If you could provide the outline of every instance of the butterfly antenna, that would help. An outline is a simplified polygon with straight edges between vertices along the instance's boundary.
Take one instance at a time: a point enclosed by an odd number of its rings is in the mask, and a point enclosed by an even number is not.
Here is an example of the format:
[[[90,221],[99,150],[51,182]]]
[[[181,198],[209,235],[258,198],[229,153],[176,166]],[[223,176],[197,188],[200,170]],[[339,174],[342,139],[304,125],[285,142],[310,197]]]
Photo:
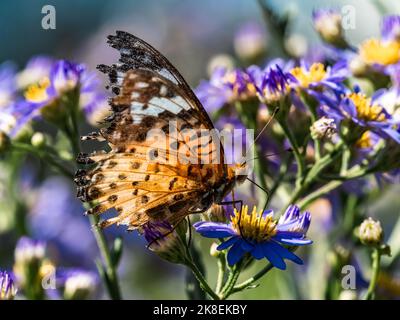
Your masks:
[[[273,112],[271,116],[261,130],[257,135],[253,142],[246,151],[246,155],[254,146],[263,133],[268,127],[280,109],[279,107],[276,107]],[[242,164],[243,165],[247,162],[246,158]]]
[[[293,149],[289,147],[282,151],[274,153],[268,153],[262,156],[258,156],[251,159],[245,160],[248,161],[252,161],[263,157],[267,157],[266,158],[282,154],[288,152],[293,152]]]

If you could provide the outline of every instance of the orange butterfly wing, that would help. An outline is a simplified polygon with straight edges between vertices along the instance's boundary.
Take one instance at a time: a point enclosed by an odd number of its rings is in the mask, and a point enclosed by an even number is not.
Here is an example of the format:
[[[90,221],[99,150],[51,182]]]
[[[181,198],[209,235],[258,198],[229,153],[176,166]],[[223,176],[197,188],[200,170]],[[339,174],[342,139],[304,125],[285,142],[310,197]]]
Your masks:
[[[159,52],[143,41],[127,33],[118,31],[116,36],[109,36],[109,44],[120,51],[121,56],[118,64],[110,66],[100,65],[99,69],[109,75],[111,91],[117,94],[109,101],[114,113],[106,120],[111,124],[106,128],[83,139],[106,140],[111,149],[108,153],[96,153],[89,155],[81,155],[78,160],[92,167],[85,171],[81,170],[77,173],[78,195],[85,202],[89,202],[92,206],[88,214],[99,214],[111,208],[116,208],[118,215],[102,222],[103,227],[114,223],[127,225],[129,229],[135,229],[152,220],[166,220],[174,224],[193,211],[206,209],[212,202],[212,190],[225,183],[227,173],[222,146],[217,135],[212,131],[213,125],[206,112],[185,81],[175,68]]]

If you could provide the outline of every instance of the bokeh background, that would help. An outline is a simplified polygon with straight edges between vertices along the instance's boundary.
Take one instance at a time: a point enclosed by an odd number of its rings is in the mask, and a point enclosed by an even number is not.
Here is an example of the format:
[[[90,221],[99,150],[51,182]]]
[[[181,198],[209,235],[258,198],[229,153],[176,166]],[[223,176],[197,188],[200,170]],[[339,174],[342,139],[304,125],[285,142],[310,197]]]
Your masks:
[[[235,36],[242,26],[251,22],[266,28],[257,0],[206,0],[200,1],[156,0],[104,0],[68,1],[14,0],[0,2],[0,61],[12,61],[21,69],[32,56],[40,54],[85,63],[93,70],[100,63],[110,64],[116,60],[115,52],[105,43],[106,36],[118,30],[125,30],[142,38],[153,45],[168,57],[193,87],[197,86],[201,79],[207,77],[207,64],[215,55],[223,53],[233,55],[235,50],[234,43]],[[34,171],[35,161],[31,158],[18,178],[23,204],[28,206],[29,215],[25,225],[15,225],[17,208],[8,206],[7,191],[0,184],[0,267],[11,268],[15,243],[19,236],[27,232],[36,238],[48,240],[52,257],[65,266],[78,266],[94,269],[94,259],[98,254],[88,221],[82,214],[83,210],[80,203],[75,197],[75,187],[70,180]],[[312,27],[311,16],[313,9],[321,7],[340,7],[350,4],[356,8],[356,29],[347,31],[347,37],[355,46],[363,39],[379,33],[379,22],[382,15],[389,13],[400,13],[400,2],[396,0],[374,1],[350,1],[272,0],[266,2],[278,16],[289,15],[290,19],[284,45],[293,56],[301,55],[320,42]],[[168,298],[185,298],[184,283],[185,269],[164,262],[146,249],[144,241],[134,233],[116,229],[105,230],[109,239],[121,234],[125,240],[123,260],[119,270],[124,297],[149,299]],[[312,225],[311,236],[318,247],[310,263],[315,263],[314,274],[309,274],[296,265],[297,274],[274,271],[264,279],[261,288],[241,293],[234,298],[275,298],[289,297],[319,298],[321,289],[317,286],[323,276],[323,264],[318,265],[326,256],[323,245],[319,245],[318,238],[323,236],[319,229],[324,223]],[[372,216],[379,211],[379,217],[389,225],[393,225],[399,215],[400,201],[396,196],[400,189],[395,187],[381,199],[376,199],[370,210]],[[56,30],[42,30],[42,7],[49,4],[56,8]],[[274,56],[273,30],[266,29],[267,48]],[[11,173],[0,167],[0,180]],[[325,209],[325,221],[332,217],[332,210]],[[215,269],[209,267],[209,275],[213,279]],[[208,240],[202,239],[205,250],[209,245]]]

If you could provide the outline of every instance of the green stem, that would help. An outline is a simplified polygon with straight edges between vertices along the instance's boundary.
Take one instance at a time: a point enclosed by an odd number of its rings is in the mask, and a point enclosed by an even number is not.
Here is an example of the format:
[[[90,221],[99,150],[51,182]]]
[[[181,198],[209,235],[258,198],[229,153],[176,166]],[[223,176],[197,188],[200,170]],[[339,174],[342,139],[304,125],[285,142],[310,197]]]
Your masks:
[[[307,191],[309,187],[318,177],[321,172],[327,167],[334,162],[339,155],[340,155],[343,150],[343,141],[336,144],[334,149],[328,154],[323,157],[318,161],[314,165],[303,180],[302,184],[297,186],[294,191],[292,196],[285,206],[283,206],[280,214],[284,214],[283,213],[290,204],[296,203],[299,198]],[[329,188],[335,189],[339,184],[336,185],[337,182],[327,187],[327,190],[330,191]],[[321,187],[323,188],[327,186]]]
[[[267,273],[273,268],[273,265],[269,263],[268,264],[267,266],[266,266],[252,277],[235,286],[231,292],[232,293],[238,292],[244,290],[262,277]]]
[[[362,177],[370,172],[368,167],[360,167],[357,165],[348,170],[347,170],[345,175],[340,176],[339,175],[340,179],[333,180],[324,185],[311,193],[301,200],[298,204],[301,209],[304,209],[315,200],[340,186],[346,181],[357,178]]]
[[[98,223],[98,217],[90,214],[89,218],[92,225],[93,234],[94,234],[100,253],[105,264],[105,270],[107,277],[109,281],[108,290],[110,297],[114,300],[121,300],[121,296],[118,279],[114,264],[113,264],[109,248],[103,232],[101,230],[97,225]]]
[[[378,248],[374,248],[372,254],[372,278],[371,278],[367,293],[366,292],[365,300],[373,300],[375,297],[375,290],[380,269],[380,264],[381,256],[380,251]]]
[[[122,298],[119,285],[118,276],[116,271],[116,267],[113,263],[111,256],[111,252],[106,240],[103,232],[98,226],[98,217],[92,215],[91,214],[89,218],[92,225],[92,230],[96,240],[97,245],[100,251],[104,265],[103,267],[108,280],[105,283],[106,286],[111,299],[116,300],[121,300]],[[73,152],[76,157],[79,152],[80,154],[80,137],[77,118],[77,113],[73,111],[71,113],[71,127],[66,126],[66,132],[70,142]]]
[[[224,279],[225,277],[226,263],[226,259],[225,254],[221,253],[218,258],[217,262],[218,266],[218,273],[216,287],[215,291],[218,295],[220,293],[222,288]]]
[[[311,193],[306,197],[301,200],[298,204],[299,205],[300,209],[304,209],[315,200],[323,195],[327,194],[328,193],[341,185],[344,181],[336,180],[330,182],[318,189]]]
[[[232,293],[232,291],[237,281],[243,266],[245,264],[243,260],[242,258],[242,260],[233,266],[226,282],[222,290],[221,289],[220,298],[222,300],[224,300],[229,297]]]
[[[55,159],[47,152],[45,152],[31,145],[19,142],[13,142],[12,146],[17,150],[30,153],[35,155],[39,158],[43,160],[59,171],[61,173],[67,177],[71,179],[74,177],[74,174],[66,168]]]
[[[199,282],[203,290],[214,300],[219,300],[220,298],[213,290],[209,285],[207,281],[196,265],[191,261],[187,261],[186,265],[191,269],[196,278]]]
[[[292,132],[289,128],[287,124],[284,120],[280,120],[279,123],[290,143],[294,154],[298,169],[297,170],[296,182],[296,186],[299,186],[300,184],[305,171],[305,166],[302,155],[301,155],[298,144]]]

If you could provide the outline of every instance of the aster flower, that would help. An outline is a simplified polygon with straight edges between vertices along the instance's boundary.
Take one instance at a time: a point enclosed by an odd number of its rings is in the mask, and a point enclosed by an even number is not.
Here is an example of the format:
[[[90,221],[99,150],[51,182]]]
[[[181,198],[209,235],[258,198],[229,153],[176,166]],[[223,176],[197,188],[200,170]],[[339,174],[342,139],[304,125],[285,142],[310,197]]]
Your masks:
[[[5,271],[0,271],[0,300],[13,300],[17,293],[17,291],[12,274],[9,273]]]
[[[302,260],[283,245],[298,246],[312,244],[311,240],[304,238],[310,224],[311,217],[309,212],[301,213],[299,208],[292,204],[281,217],[277,222],[273,217],[273,211],[258,212],[255,206],[251,212],[248,212],[248,207],[244,205],[241,212],[235,211],[231,219],[229,224],[218,223],[214,222],[198,222],[193,226],[202,236],[210,238],[229,238],[219,245],[217,249],[222,250],[229,248],[227,259],[230,266],[235,265],[247,252],[257,260],[265,258],[277,268],[283,270],[287,267],[283,259],[288,259],[298,264],[302,264]]]
[[[293,87],[306,90],[309,94],[313,95],[315,91],[320,91],[324,88],[328,88],[332,90],[336,93],[340,93],[344,91],[344,87],[343,82],[348,75],[347,65],[347,61],[340,61],[332,66],[326,66],[321,63],[315,63],[308,65],[305,61],[301,61],[300,66],[293,68],[290,72],[296,81]]]
[[[386,67],[396,64],[400,61],[400,40],[399,36],[400,18],[399,16],[388,16],[383,19],[381,31],[381,38],[371,38],[364,41],[359,48],[359,55],[362,61],[380,71],[386,72]]]
[[[52,65],[49,74],[27,88],[24,94],[25,98],[15,106],[15,112],[18,118],[25,123],[33,119],[41,116],[50,121],[58,123],[64,121],[64,115],[67,110],[59,107],[69,103],[76,103],[72,100],[77,100],[76,104],[82,109],[85,115],[92,116],[97,109],[105,107],[104,103],[99,103],[105,101],[104,96],[100,95],[97,89],[99,82],[94,73],[89,72],[83,64],[77,64],[64,60],[59,60]],[[68,100],[64,98],[68,95]]]
[[[19,89],[25,89],[29,86],[37,83],[44,78],[49,76],[51,68],[54,63],[53,59],[49,57],[45,56],[35,56],[29,60],[24,69],[16,75],[16,79],[17,85]]]
[[[253,99],[256,97],[256,91],[255,87],[246,71],[241,70],[239,69],[229,70],[219,67],[214,69],[209,81],[202,81],[196,90],[196,94],[208,112],[213,112],[224,106],[226,104],[234,103],[236,101],[245,101]]]
[[[374,101],[378,104],[384,106],[387,111],[392,115],[394,119],[400,121],[400,64],[395,65],[390,67],[387,71],[391,78],[391,86],[388,88],[381,89],[377,91],[374,95]]]
[[[347,46],[346,40],[344,39],[344,35],[342,27],[342,17],[339,11],[332,9],[319,9],[314,11],[312,16],[314,27],[319,34],[322,40],[329,44],[339,48],[346,48]]]
[[[261,71],[258,67],[254,66],[249,67],[248,72],[252,80],[255,85],[259,99],[263,102],[267,104],[274,104],[282,100],[290,91],[290,84],[296,82],[295,78],[292,74],[288,72],[284,72],[278,64],[271,66],[270,64],[265,70]]]
[[[387,41],[395,40],[400,40],[400,16],[398,15],[388,15],[390,16],[385,16],[382,21],[381,28],[381,33],[382,39],[386,40]]]
[[[327,115],[337,120],[338,121],[349,120],[362,130],[351,132],[358,139],[364,131],[369,130],[379,135],[384,138],[390,138],[400,143],[399,123],[395,121],[389,113],[381,106],[374,101],[374,97],[369,98],[364,94],[360,92],[357,87],[354,92],[344,95],[339,102],[325,98],[322,100],[327,104],[321,108]]]

